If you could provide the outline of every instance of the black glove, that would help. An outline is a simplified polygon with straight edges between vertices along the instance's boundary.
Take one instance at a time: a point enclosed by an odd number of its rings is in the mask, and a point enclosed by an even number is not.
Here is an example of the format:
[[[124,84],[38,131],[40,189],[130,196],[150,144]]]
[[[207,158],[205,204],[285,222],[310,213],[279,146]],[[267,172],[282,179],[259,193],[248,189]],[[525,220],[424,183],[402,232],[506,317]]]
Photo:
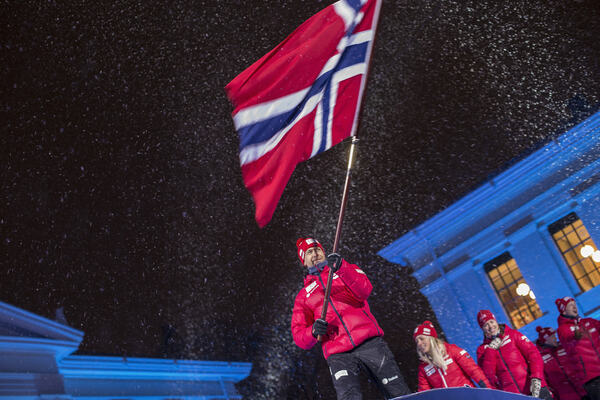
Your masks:
[[[327,260],[328,266],[334,271],[332,272],[337,272],[339,269],[342,263],[342,258],[339,254],[335,253],[331,254],[327,256]]]
[[[483,380],[480,380],[478,384],[480,388],[487,388],[487,386],[484,382]]]
[[[317,319],[313,324],[312,330],[312,334],[315,338],[320,335],[323,336],[327,333],[327,330],[328,324],[325,320],[321,319]]]

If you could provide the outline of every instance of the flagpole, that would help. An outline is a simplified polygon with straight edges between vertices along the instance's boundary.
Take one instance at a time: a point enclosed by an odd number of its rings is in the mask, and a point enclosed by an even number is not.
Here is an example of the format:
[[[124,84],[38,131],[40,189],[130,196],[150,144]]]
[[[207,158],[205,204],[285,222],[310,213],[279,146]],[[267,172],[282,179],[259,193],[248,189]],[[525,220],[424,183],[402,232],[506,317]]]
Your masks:
[[[383,0],[379,0],[376,4],[376,8],[374,14],[373,29],[374,29],[372,42],[366,56],[368,61],[364,79],[361,85],[358,107],[359,111],[355,116],[355,120],[353,126],[353,131],[351,135],[352,139],[349,156],[345,182],[337,225],[333,248],[333,253],[337,253],[342,227],[343,217],[344,217],[351,177],[351,171],[357,145],[359,140],[356,136],[357,128],[359,124],[359,119],[362,114],[363,103],[362,101],[364,96],[365,88],[371,67],[371,53],[375,42],[381,5]],[[330,298],[333,274],[331,266],[329,270],[323,305],[321,315],[321,320],[326,320],[327,311]],[[318,335],[317,339],[320,343],[323,339],[322,335]]]
[[[343,219],[347,202],[351,177],[351,170],[358,140],[357,136],[352,136],[352,139],[344,187],[335,236],[333,247],[333,253],[337,253],[342,227]],[[331,284],[333,276],[333,270],[330,265],[328,276],[323,306],[321,315],[321,319],[326,320],[326,317],[331,290],[332,285]],[[318,334],[317,340],[322,342],[322,336]]]

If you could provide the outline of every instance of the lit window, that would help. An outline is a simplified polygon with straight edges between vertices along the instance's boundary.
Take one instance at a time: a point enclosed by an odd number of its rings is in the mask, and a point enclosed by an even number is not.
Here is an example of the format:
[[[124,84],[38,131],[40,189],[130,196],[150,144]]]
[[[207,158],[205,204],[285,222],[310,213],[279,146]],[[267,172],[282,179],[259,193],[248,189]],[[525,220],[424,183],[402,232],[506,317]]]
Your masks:
[[[524,279],[514,258],[507,252],[488,262],[484,266],[486,272],[514,328],[518,329],[527,324],[542,316],[541,312],[534,293]]]
[[[575,213],[571,213],[565,217],[551,224],[548,229],[572,274],[583,292],[587,291],[600,284],[600,252],[591,238],[585,226]]]

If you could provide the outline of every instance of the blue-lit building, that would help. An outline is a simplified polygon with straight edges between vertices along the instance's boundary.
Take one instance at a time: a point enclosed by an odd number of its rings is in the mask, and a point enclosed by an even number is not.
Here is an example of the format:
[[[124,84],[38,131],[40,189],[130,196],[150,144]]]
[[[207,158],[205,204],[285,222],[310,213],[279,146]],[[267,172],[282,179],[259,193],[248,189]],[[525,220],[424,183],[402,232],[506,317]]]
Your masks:
[[[48,400],[103,400],[108,399],[181,400],[242,399],[233,384],[249,376],[252,363],[240,363],[94,356],[72,355],[78,348],[83,338],[83,332],[0,302],[0,399],[23,400],[43,399]]]
[[[479,309],[490,309],[500,322],[506,322],[517,328],[531,339],[537,338],[536,325],[556,327],[558,314],[554,301],[561,296],[575,297],[581,316],[600,318],[600,169],[600,114],[599,112],[498,175],[444,210],[381,250],[379,255],[404,267],[411,267],[423,293],[428,299],[448,340],[461,346],[473,353],[482,340],[482,333],[475,318]]]

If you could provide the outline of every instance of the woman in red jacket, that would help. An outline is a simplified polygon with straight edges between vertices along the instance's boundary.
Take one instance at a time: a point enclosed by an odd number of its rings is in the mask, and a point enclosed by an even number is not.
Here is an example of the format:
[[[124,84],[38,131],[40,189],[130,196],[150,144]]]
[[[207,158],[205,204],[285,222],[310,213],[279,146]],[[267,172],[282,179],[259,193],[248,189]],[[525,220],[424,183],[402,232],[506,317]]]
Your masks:
[[[590,318],[580,318],[575,300],[569,296],[556,300],[556,304],[558,309],[561,314],[558,318],[558,337],[568,354],[574,361],[577,365],[577,371],[572,378],[579,385],[583,385],[590,398],[594,400],[600,400],[600,321]]]
[[[583,387],[575,384],[571,379],[575,372],[575,366],[571,359],[567,354],[565,350],[560,343],[558,343],[555,330],[549,327],[543,328],[539,325],[536,329],[538,333],[538,338],[536,341],[536,345],[542,357],[544,364],[544,374],[556,400],[580,400],[585,394]]]
[[[484,342],[477,348],[477,357],[478,363],[491,383],[501,390],[509,392],[520,393],[544,399],[552,399],[552,395],[547,387],[543,371],[543,362],[539,352],[534,344],[529,341],[526,336],[504,324],[498,324],[494,315],[488,310],[480,310],[477,316],[478,322],[484,333]]]
[[[491,387],[489,382],[482,371],[473,360],[466,351],[455,345],[446,343],[437,337],[437,332],[430,321],[426,321],[415,329],[413,336],[421,362],[419,366],[418,381],[418,390],[423,391],[438,388],[457,387],[466,386],[475,387],[474,381],[481,387]]]

